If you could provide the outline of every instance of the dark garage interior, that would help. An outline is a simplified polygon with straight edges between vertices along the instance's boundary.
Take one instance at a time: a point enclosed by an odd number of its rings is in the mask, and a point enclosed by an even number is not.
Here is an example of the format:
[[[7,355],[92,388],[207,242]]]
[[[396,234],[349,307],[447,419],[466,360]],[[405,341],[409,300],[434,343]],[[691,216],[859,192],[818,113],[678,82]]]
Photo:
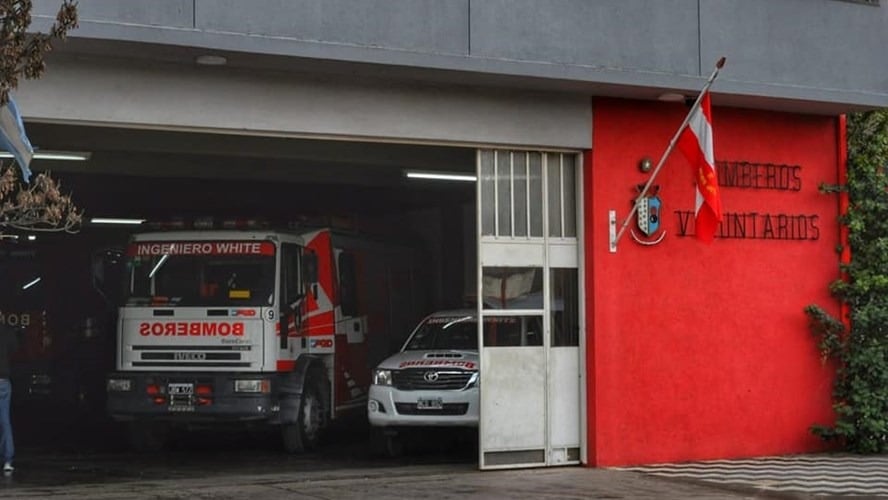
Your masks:
[[[72,151],[89,153],[86,161],[33,160],[31,170],[50,173],[83,211],[84,223],[78,234],[37,233],[35,242],[27,242],[27,233],[18,232],[18,242],[8,238],[3,241],[4,271],[20,265],[11,255],[23,249],[36,249],[35,271],[44,277],[39,295],[44,307],[30,306],[32,316],[42,314],[50,338],[31,339],[16,361],[19,371],[13,413],[18,443],[64,448],[115,441],[94,439],[95,435],[112,433],[116,426],[104,414],[104,373],[114,368],[114,306],[94,289],[91,272],[93,255],[107,248],[122,248],[130,232],[147,230],[153,222],[247,219],[264,220],[270,227],[327,224],[418,242],[427,250],[434,280],[435,309],[464,306],[467,291],[474,285],[474,183],[408,179],[405,170],[474,174],[475,149],[444,146],[391,144],[322,139],[241,136],[175,131],[140,130],[41,123],[27,123],[28,136],[37,151]],[[142,225],[109,226],[89,223],[95,217],[145,219]],[[51,383],[32,394],[33,379],[42,369],[51,372]]]

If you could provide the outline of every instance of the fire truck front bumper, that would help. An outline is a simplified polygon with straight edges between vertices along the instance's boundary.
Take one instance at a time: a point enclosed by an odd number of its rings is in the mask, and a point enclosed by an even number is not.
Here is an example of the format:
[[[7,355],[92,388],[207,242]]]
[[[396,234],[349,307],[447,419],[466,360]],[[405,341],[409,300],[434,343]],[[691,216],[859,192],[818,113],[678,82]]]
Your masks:
[[[276,421],[279,416],[279,404],[273,396],[273,386],[276,382],[273,375],[249,374],[242,375],[203,373],[171,373],[160,376],[153,374],[123,373],[110,373],[107,379],[107,409],[110,416],[116,420],[123,421],[147,418],[185,422],[214,421],[226,420],[233,421],[267,420]]]

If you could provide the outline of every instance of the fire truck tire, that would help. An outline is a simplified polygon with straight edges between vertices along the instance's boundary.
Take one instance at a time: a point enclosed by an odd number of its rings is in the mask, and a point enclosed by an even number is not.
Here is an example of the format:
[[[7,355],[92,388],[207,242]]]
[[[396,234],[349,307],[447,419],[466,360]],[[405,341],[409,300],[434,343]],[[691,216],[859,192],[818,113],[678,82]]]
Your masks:
[[[323,431],[326,426],[325,421],[326,412],[324,406],[320,384],[310,377],[306,382],[301,398],[296,422],[282,425],[282,437],[284,448],[288,453],[300,453],[313,450],[318,446]]]
[[[135,451],[140,452],[157,452],[164,449],[167,440],[168,430],[164,424],[155,422],[131,422],[128,428],[129,439],[131,448]]]

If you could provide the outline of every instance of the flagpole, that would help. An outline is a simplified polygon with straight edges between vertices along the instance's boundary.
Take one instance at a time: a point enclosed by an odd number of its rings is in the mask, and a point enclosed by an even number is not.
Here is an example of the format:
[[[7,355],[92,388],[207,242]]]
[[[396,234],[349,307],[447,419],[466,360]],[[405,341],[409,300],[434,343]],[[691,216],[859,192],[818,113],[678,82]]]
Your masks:
[[[674,148],[682,132],[689,122],[696,109],[698,108],[703,97],[715,80],[720,70],[725,65],[726,57],[721,57],[717,62],[713,71],[706,82],[681,125],[677,130],[658,162],[651,175],[640,192],[634,203],[632,208],[620,227],[619,231],[613,240],[610,245],[612,252],[615,252],[616,245],[626,230],[631,219],[636,213],[639,207],[639,203],[645,196],[666,160]]]

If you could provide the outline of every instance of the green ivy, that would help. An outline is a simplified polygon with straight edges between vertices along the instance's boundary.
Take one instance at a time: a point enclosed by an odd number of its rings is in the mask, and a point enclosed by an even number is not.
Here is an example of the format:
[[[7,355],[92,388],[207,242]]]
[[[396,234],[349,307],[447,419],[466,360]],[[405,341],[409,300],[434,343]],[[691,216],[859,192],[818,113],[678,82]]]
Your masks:
[[[805,308],[824,359],[835,360],[837,369],[832,399],[837,419],[831,426],[817,425],[811,430],[825,439],[838,441],[846,450],[861,453],[880,453],[888,450],[888,175],[888,109],[848,115],[847,121],[848,167],[846,186],[821,186],[823,192],[847,192],[849,203],[848,213],[842,215],[841,222],[849,228],[850,263],[839,266],[845,277],[830,285],[830,291],[849,311],[850,331],[842,320],[832,316],[815,304]]]

